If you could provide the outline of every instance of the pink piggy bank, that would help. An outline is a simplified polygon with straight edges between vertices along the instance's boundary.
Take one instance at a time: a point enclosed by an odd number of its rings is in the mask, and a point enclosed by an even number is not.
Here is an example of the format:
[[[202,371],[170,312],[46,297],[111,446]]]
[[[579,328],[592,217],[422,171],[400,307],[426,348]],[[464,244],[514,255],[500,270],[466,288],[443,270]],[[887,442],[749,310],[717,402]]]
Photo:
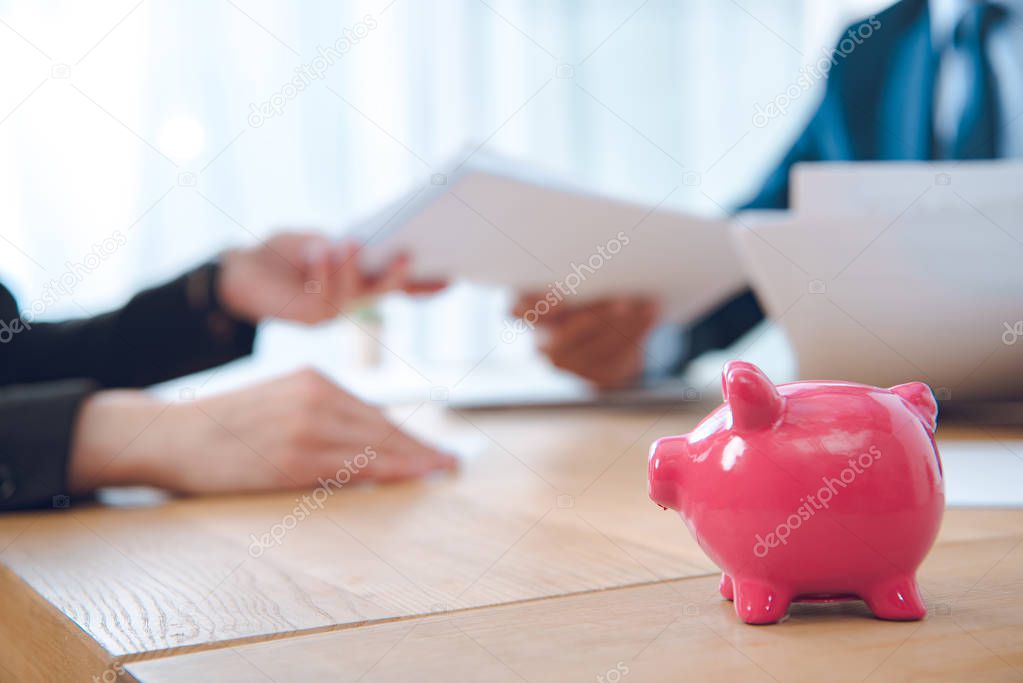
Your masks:
[[[738,617],[749,624],[768,624],[784,618],[792,601],[864,600],[877,618],[914,621],[926,615],[914,574],[936,538],[944,507],[944,481],[934,435],[938,407],[928,386],[917,381],[886,389],[839,381],[803,381],[775,386],[757,366],[734,360],[725,366],[723,377],[724,402],[687,435],[662,438],[652,446],[649,461],[649,495],[660,507],[676,509],[706,554],[723,570],[720,591],[734,606]]]

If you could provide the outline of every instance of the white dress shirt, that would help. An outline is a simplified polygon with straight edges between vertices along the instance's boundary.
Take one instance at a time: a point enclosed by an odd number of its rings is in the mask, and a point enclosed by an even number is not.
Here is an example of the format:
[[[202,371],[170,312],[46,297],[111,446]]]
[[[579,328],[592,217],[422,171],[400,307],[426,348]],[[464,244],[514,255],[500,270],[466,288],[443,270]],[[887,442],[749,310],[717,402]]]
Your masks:
[[[1000,4],[1008,11],[1008,15],[991,31],[988,44],[988,54],[996,79],[1001,121],[999,152],[1004,157],[1023,157],[1023,0],[1000,0]],[[935,98],[935,132],[940,150],[948,150],[953,143],[970,86],[967,59],[952,43],[954,28],[974,0],[930,0],[931,33],[934,46],[941,54]]]

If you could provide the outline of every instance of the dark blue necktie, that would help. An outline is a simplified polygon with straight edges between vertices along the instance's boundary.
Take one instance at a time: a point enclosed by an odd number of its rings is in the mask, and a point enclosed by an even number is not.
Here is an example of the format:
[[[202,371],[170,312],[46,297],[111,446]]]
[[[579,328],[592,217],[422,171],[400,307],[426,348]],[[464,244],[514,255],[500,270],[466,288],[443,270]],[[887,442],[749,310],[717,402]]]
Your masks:
[[[972,3],[956,27],[954,35],[955,46],[963,55],[968,66],[967,99],[951,150],[951,157],[958,159],[988,159],[997,157],[1000,128],[999,106],[996,77],[987,54],[987,43],[992,28],[1005,18],[1006,10],[1001,5],[979,0]]]

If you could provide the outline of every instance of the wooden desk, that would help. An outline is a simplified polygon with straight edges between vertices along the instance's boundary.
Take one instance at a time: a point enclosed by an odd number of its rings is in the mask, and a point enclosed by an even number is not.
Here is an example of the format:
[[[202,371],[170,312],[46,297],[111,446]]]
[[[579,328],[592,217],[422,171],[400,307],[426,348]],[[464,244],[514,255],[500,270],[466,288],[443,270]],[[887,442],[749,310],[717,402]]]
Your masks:
[[[1023,580],[1022,514],[952,512],[953,524],[987,537],[977,540],[956,539],[956,532],[945,538],[926,564],[921,578],[932,616],[920,623],[881,622],[872,618],[861,602],[837,606],[796,605],[789,620],[773,627],[751,627],[738,623],[731,605],[717,595],[717,576],[685,579],[400,621],[366,627],[272,641],[129,665],[129,671],[147,683],[205,680],[239,683],[252,680],[373,682],[421,680],[562,682],[567,681],[765,681],[793,682],[844,681],[1023,681]],[[1014,520],[1015,530],[1002,529],[1001,522]]]
[[[631,681],[678,679],[679,672],[769,680],[808,680],[814,671],[846,676],[878,666],[876,681],[938,669],[975,673],[993,680],[1023,680],[1023,511],[949,511],[937,549],[925,565],[924,590],[936,616],[918,624],[890,624],[867,618],[860,606],[798,608],[797,617],[778,627],[761,629],[738,625],[714,593],[715,571],[673,514],[661,512],[645,498],[645,461],[650,440],[690,429],[697,415],[662,411],[446,413],[426,407],[412,414],[411,428],[480,441],[484,447],[457,475],[380,489],[349,487],[335,492],[297,521],[296,494],[180,500],[154,507],[127,509],[93,507],[3,516],[0,525],[0,678],[18,680],[142,680],[254,680],[359,680],[405,680],[419,672],[429,680],[590,680],[627,665]],[[275,545],[250,552],[251,541],[294,516],[296,522]]]

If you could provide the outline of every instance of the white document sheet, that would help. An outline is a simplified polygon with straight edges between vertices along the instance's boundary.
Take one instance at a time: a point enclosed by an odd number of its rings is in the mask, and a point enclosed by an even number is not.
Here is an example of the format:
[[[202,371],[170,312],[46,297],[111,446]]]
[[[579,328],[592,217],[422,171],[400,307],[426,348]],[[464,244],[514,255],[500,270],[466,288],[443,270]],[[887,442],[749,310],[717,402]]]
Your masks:
[[[380,267],[397,252],[406,252],[413,258],[413,274],[418,277],[455,279],[545,294],[551,292],[578,303],[612,295],[647,295],[660,300],[666,319],[681,322],[692,320],[744,286],[745,278],[730,240],[727,220],[703,218],[617,199],[578,189],[524,166],[477,154],[468,163],[433,176],[428,183],[346,232],[366,242],[365,256],[368,267]]]
[[[793,212],[753,212],[741,214],[732,229],[758,298],[785,331],[796,352],[801,378],[842,378],[883,386],[916,379],[929,383],[941,399],[1013,399],[1023,396],[1023,203],[1018,187],[1023,187],[1023,164],[1006,162],[952,164],[840,164],[805,165],[794,176],[794,194],[800,208]]]
[[[877,162],[818,162],[796,164],[791,175],[790,205],[793,211],[800,213],[856,214],[865,212],[891,210],[898,212],[912,204],[938,210],[945,208],[956,210],[972,205],[982,210],[986,204],[1005,202],[1010,197],[1018,197],[1023,186],[1023,162],[1010,160],[981,161],[917,162],[913,161]]]
[[[1007,441],[1002,443],[986,441],[939,440],[938,444],[942,462],[946,488],[946,505],[951,506],[1002,506],[1023,507],[1023,441]]]

